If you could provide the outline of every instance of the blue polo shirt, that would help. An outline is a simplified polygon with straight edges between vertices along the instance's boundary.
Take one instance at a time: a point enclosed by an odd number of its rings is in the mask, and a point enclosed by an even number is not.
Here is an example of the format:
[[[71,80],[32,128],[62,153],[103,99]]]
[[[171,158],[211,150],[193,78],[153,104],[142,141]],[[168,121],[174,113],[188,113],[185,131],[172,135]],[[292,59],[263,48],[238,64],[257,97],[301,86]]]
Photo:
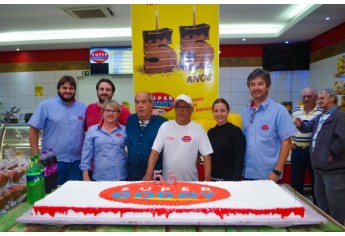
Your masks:
[[[56,155],[59,162],[73,162],[81,159],[82,148],[84,140],[85,134],[84,130],[85,114],[86,105],[78,101],[71,104],[65,104],[57,94],[56,96],[40,102],[28,123],[37,129],[43,131],[42,138],[42,150],[47,150],[51,147]]]
[[[89,128],[86,135],[83,147],[81,164],[80,165],[81,170],[91,170],[91,165],[92,159],[94,164],[92,178],[97,181],[116,181],[123,180],[127,178],[127,172],[125,146],[127,145],[127,141],[126,126],[120,125],[116,128],[110,133],[109,133],[102,127],[102,123],[100,124],[94,125]]]
[[[294,135],[297,131],[286,108],[280,104],[268,98],[256,109],[254,118],[252,124],[250,121],[250,117],[253,111],[252,103],[248,104],[244,109],[242,113],[242,126],[243,132],[246,138],[246,150],[244,167],[243,172],[243,177],[251,179],[267,179],[269,174],[272,172],[278,159],[282,141]]]

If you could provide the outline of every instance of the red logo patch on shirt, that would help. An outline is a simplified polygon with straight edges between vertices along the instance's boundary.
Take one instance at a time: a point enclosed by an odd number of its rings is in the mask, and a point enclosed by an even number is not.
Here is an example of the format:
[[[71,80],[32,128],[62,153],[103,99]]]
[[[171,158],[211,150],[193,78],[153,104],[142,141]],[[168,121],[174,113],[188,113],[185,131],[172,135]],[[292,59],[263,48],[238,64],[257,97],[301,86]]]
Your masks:
[[[267,125],[262,125],[261,128],[264,132],[265,131],[269,130],[269,126]]]
[[[189,136],[183,136],[182,139],[183,142],[188,142],[192,141],[192,138]]]
[[[116,135],[115,136],[119,138],[123,137],[124,136],[120,133],[116,133]]]
[[[172,136],[168,136],[167,135],[166,140],[170,141],[168,140],[173,141],[175,138]]]

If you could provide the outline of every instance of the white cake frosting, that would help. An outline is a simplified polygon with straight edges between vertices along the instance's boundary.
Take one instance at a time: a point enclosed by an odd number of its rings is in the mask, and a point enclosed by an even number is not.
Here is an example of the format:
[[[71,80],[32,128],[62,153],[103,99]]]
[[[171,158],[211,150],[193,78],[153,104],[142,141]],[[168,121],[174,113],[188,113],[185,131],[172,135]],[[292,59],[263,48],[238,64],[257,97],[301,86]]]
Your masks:
[[[299,200],[287,193],[278,185],[271,181],[253,181],[231,182],[185,182],[187,184],[203,185],[204,190],[199,193],[195,193],[188,187],[179,188],[180,197],[192,196],[197,199],[202,198],[211,198],[207,186],[211,188],[216,187],[220,188],[230,193],[230,196],[223,199],[206,202],[198,202],[182,205],[167,205],[161,204],[151,205],[134,203],[130,200],[122,202],[115,200],[108,200],[100,197],[100,193],[106,189],[112,188],[118,186],[124,186],[122,191],[126,191],[126,186],[133,184],[140,185],[146,182],[126,182],[122,181],[114,182],[93,182],[69,181],[43,199],[35,203],[33,209],[32,214],[37,217],[100,217],[104,218],[111,217],[116,217],[157,218],[184,218],[188,219],[199,218],[203,218],[213,220],[221,220],[230,217],[236,217],[242,219],[254,219],[260,217],[273,218],[293,217],[300,218],[304,216],[304,212],[295,215],[296,211],[292,211],[286,216],[286,211],[290,209],[305,209]],[[166,186],[158,186],[153,188],[159,188],[159,192],[158,196],[167,195],[177,186],[172,185]],[[84,208],[91,209],[120,209],[120,212],[114,211],[106,211],[94,214],[77,211]],[[55,209],[62,208],[71,209],[67,211],[62,211],[56,210],[53,215],[41,210],[50,208]],[[150,188],[143,187],[142,192],[137,195],[138,197],[144,193],[150,193]],[[167,214],[157,214],[158,209],[160,213],[164,210],[168,212]],[[219,214],[218,210],[228,212],[225,214]],[[174,198],[174,201],[185,200]],[[152,194],[156,199],[157,195]],[[127,209],[134,209],[134,212]],[[150,194],[144,194],[146,196],[150,196]],[[284,212],[284,216],[279,212]],[[178,182],[183,185],[183,182]]]

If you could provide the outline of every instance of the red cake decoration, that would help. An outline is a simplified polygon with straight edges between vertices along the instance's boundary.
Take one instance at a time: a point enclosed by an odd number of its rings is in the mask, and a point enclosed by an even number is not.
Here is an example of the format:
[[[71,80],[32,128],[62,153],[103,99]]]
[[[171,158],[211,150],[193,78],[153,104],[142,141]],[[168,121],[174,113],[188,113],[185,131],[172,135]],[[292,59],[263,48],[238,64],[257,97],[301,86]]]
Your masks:
[[[125,203],[129,203],[145,205],[164,205],[173,206],[197,204],[225,199],[230,197],[229,191],[218,187],[195,183],[187,182],[176,182],[172,184],[165,182],[161,182],[160,184],[156,184],[153,182],[138,182],[109,188],[102,191],[99,195],[102,198],[113,201]]]

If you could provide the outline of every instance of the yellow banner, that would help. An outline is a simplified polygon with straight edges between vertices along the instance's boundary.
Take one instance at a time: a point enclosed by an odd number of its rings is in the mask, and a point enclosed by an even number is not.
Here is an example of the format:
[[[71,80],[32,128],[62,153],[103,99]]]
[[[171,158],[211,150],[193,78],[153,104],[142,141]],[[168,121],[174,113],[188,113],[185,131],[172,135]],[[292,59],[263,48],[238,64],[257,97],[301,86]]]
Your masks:
[[[173,108],[173,103],[176,97],[181,93],[188,94],[193,99],[194,111],[192,119],[204,118],[209,119],[213,119],[211,108],[213,102],[218,96],[219,36],[219,10],[217,4],[204,5],[180,4],[149,4],[145,5],[132,5],[132,36],[134,92],[145,91],[151,92],[154,96],[154,108],[159,110],[162,115],[169,119],[175,119],[175,114]]]

